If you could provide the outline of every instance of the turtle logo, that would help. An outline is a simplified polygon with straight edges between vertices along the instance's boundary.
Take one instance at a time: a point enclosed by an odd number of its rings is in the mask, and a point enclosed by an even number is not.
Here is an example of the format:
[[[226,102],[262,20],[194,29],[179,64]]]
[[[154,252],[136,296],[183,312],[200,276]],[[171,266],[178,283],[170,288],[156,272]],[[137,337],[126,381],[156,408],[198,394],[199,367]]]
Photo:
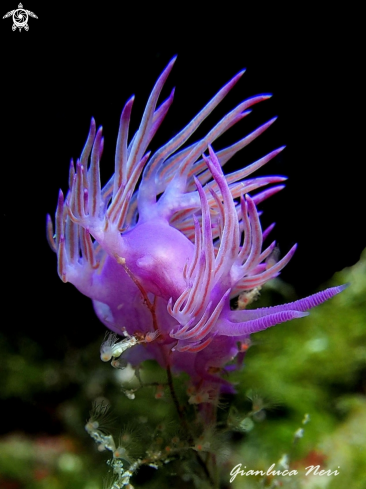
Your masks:
[[[13,21],[12,30],[15,31],[18,27],[20,32],[23,27],[27,32],[29,28],[28,23],[28,16],[39,19],[38,18],[34,13],[28,10],[23,9],[23,5],[19,2],[18,8],[14,10],[10,11],[3,16],[3,19],[7,18],[11,16],[13,17]]]

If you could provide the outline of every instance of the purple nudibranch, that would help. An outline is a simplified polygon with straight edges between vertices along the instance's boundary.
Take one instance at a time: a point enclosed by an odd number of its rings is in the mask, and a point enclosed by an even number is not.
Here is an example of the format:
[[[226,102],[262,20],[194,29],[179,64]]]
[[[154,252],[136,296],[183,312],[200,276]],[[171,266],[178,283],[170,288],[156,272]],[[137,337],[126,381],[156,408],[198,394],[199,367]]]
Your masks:
[[[127,338],[119,343],[115,337],[104,344],[103,358],[117,357],[131,346],[124,354],[133,365],[148,359],[155,359],[163,366],[187,372],[195,385],[205,392],[233,389],[222,376],[226,364],[236,357],[242,359],[250,335],[280,323],[306,315],[308,310],[329,299],[343,290],[345,286],[333,287],[296,302],[267,308],[230,310],[230,300],[238,297],[243,308],[265,283],[278,275],[294,254],[296,245],[278,262],[272,259],[275,242],[263,249],[263,241],[273,229],[274,225],[262,231],[257,205],[283,188],[284,176],[246,178],[281,152],[282,147],[246,167],[225,176],[221,168],[235,154],[267,129],[275,119],[269,121],[233,145],[216,152],[211,147],[218,137],[248,114],[249,107],[270,97],[266,95],[255,96],[241,103],[216,124],[205,137],[188,145],[184,145],[203,121],[223,99],[242,76],[242,71],[226,84],[187,126],[153,154],[146,150],[172,104],[174,92],[157,108],[158,97],[174,64],[174,58],[158,79],[149,98],[139,127],[133,137],[129,139],[129,124],[134,97],[128,100],[122,112],[115,155],[115,172],[105,186],[101,187],[99,166],[104,144],[101,127],[97,132],[94,118],[91,123],[88,137],[80,158],[70,164],[69,189],[65,197],[60,190],[55,220],[55,235],[49,215],[47,225],[49,242],[58,259],[58,272],[63,282],[71,282],[82,293],[92,299],[96,314],[108,329]]]

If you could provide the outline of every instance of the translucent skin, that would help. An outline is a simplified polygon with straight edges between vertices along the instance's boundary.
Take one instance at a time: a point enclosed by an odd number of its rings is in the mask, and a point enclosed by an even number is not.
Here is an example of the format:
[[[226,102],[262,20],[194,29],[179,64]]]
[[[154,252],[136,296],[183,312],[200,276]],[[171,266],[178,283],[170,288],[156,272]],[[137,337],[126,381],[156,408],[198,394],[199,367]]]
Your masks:
[[[156,359],[161,365],[188,372],[199,395],[193,399],[213,399],[220,390],[232,391],[232,387],[222,376],[224,370],[239,367],[249,343],[249,335],[280,323],[306,315],[308,310],[340,292],[345,286],[334,287],[291,304],[253,310],[230,310],[230,300],[239,296],[239,303],[245,306],[268,280],[277,276],[295,252],[295,246],[280,260],[276,262],[275,241],[263,250],[263,242],[274,226],[262,232],[257,206],[262,201],[282,189],[284,185],[276,185],[249,196],[263,186],[281,183],[286,179],[280,176],[246,178],[280,152],[283,148],[277,149],[246,168],[225,176],[221,168],[232,156],[258,136],[272,124],[273,119],[233,145],[215,153],[211,145],[221,134],[248,114],[247,108],[269,97],[265,95],[254,97],[241,103],[219,122],[203,139],[179,149],[240,78],[241,72],[225,86],[181,132],[154,154],[146,153],[147,148],[173,101],[173,93],[156,109],[160,92],[173,65],[173,59],[156,83],[148,102],[138,130],[128,144],[128,131],[133,99],[128,100],[122,113],[116,151],[115,173],[102,190],[100,184],[99,165],[103,147],[102,130],[97,131],[93,119],[85,147],[75,167],[72,161],[70,167],[69,190],[65,198],[60,190],[55,222],[55,236],[51,220],[48,215],[48,233],[49,243],[58,256],[58,272],[64,282],[70,281],[85,295],[91,298],[98,317],[112,332],[134,338],[133,347],[123,355],[135,365],[148,358]],[[226,365],[236,358],[236,365]]]
[[[187,286],[183,277],[183,269],[186,263],[191,260],[194,250],[192,242],[176,229],[168,224],[166,220],[160,219],[139,224],[134,228],[123,235],[123,256],[131,265],[130,269],[139,280],[146,290],[168,301],[172,297],[175,301]]]

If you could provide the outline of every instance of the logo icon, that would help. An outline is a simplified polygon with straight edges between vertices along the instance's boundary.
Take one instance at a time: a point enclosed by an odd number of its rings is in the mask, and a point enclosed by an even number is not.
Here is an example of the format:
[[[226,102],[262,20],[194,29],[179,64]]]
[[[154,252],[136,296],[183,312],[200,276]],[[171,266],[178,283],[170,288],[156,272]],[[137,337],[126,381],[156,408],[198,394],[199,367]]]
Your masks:
[[[3,19],[12,16],[13,20],[12,30],[15,31],[18,27],[20,32],[22,28],[24,28],[27,32],[29,28],[28,23],[28,18],[29,16],[37,19],[39,18],[32,12],[28,10],[23,9],[23,5],[19,2],[18,8],[9,12],[3,16]]]

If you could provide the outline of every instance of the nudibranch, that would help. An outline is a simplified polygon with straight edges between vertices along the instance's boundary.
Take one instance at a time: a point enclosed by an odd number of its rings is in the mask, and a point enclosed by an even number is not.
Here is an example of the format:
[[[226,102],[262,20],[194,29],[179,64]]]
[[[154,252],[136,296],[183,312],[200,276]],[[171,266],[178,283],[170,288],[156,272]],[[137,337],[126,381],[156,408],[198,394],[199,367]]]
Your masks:
[[[269,95],[260,95],[247,99],[222,118],[202,139],[186,144],[200,125],[236,84],[244,72],[239,73],[217,93],[189,124],[152,155],[147,148],[172,104],[174,92],[157,108],[158,98],[176,59],[172,59],[158,79],[148,100],[140,125],[133,137],[129,137],[129,125],[134,96],[128,100],[122,112],[116,148],[114,174],[102,189],[100,178],[100,163],[104,142],[101,128],[97,130],[93,118],[84,149],[76,164],[70,162],[68,194],[59,193],[54,232],[51,219],[48,215],[48,239],[58,258],[58,274],[64,282],[70,282],[83,294],[91,298],[98,318],[112,333],[103,344],[101,351],[102,359],[117,362],[122,353],[131,364],[138,364],[146,359],[155,359],[163,366],[188,373],[195,388],[189,402],[210,401],[218,391],[230,391],[231,386],[222,376],[228,363],[236,358],[239,365],[249,343],[251,334],[283,322],[306,315],[308,310],[341,292],[345,286],[332,287],[306,298],[288,304],[249,310],[244,307],[265,283],[278,275],[294,254],[296,245],[278,261],[274,260],[275,241],[264,248],[263,243],[273,229],[273,225],[262,231],[257,205],[283,188],[284,176],[252,177],[253,173],[275,157],[283,148],[276,149],[248,166],[225,176],[222,168],[229,159],[265,131],[276,119],[270,120],[236,143],[216,152],[212,147],[218,137],[250,113],[249,107],[267,99]],[[242,307],[232,310],[229,302],[237,297]]]

